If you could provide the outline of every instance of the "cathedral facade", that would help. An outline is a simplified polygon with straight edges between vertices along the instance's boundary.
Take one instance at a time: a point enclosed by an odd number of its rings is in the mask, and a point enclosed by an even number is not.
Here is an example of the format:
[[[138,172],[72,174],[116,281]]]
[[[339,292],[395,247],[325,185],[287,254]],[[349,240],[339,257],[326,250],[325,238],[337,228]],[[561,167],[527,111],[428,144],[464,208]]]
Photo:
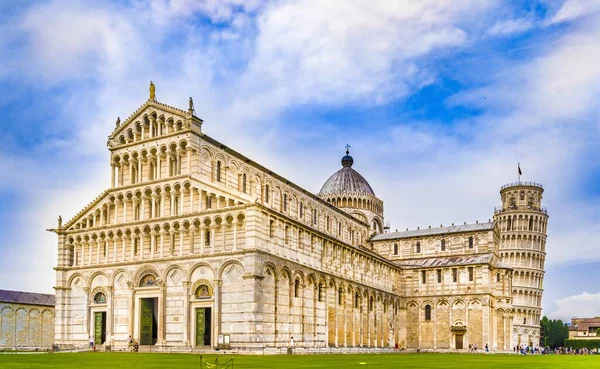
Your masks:
[[[541,203],[543,190],[540,184],[519,182],[501,188],[502,207],[495,209],[492,222],[398,232],[384,231],[383,204],[369,184],[354,168],[349,151],[342,159],[342,168],[331,176],[318,194],[313,194],[201,132],[203,121],[194,115],[192,100],[186,111],[156,101],[152,85],[150,99],[114,129],[107,141],[111,156],[111,186],[64,225],[59,220],[56,277],[55,343],[64,346],[85,344],[91,334],[97,345],[124,348],[130,336],[141,345],[182,349],[228,347],[252,350],[288,346],[292,337],[297,348],[343,347],[427,349],[438,350],[465,350],[470,344],[505,352],[520,344],[538,346],[547,217]]]

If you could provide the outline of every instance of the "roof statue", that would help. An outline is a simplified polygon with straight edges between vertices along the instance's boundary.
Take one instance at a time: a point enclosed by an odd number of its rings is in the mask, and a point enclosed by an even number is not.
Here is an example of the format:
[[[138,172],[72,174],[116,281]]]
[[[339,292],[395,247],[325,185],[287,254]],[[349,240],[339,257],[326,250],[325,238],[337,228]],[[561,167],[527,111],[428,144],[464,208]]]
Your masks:
[[[116,121],[116,127],[117,129],[120,125],[121,124],[120,117],[118,117]]]
[[[61,229],[62,227],[62,218],[59,214],[57,221],[58,221],[58,227],[56,228]]]
[[[155,86],[153,82],[151,80],[149,90],[149,100],[156,101],[155,90]]]
[[[188,113],[193,114],[194,112],[194,105],[192,97],[189,97],[189,104]]]

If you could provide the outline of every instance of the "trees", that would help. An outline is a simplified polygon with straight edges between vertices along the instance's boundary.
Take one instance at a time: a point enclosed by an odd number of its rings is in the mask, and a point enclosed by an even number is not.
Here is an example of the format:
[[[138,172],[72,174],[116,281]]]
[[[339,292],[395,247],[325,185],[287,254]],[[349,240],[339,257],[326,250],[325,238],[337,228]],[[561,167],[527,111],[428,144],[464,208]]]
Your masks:
[[[563,346],[565,341],[568,337],[568,325],[562,322],[562,320],[549,320],[545,315],[540,322],[541,330],[541,337],[542,341],[541,344],[545,346],[554,348]]]

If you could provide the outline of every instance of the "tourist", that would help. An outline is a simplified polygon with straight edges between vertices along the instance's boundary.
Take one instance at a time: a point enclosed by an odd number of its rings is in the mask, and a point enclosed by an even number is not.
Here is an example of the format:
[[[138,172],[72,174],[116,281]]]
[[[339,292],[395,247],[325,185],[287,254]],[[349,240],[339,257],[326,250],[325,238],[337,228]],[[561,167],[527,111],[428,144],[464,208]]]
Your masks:
[[[93,336],[89,336],[89,349],[93,349],[94,347],[94,338]]]
[[[488,343],[486,343],[485,348],[485,352],[489,352],[489,348]]]

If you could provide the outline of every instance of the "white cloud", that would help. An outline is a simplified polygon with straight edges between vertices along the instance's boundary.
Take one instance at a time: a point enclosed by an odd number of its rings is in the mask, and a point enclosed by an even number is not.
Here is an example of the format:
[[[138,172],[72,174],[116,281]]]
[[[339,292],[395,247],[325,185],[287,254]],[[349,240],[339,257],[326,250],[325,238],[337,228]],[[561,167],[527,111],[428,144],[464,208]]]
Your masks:
[[[552,319],[560,319],[564,322],[570,322],[572,317],[577,317],[586,318],[600,316],[600,293],[592,293],[584,292],[584,293],[567,297],[556,301],[557,306],[556,310],[548,314],[548,317]]]
[[[572,21],[585,16],[590,15],[597,14],[600,10],[600,3],[596,0],[566,0],[551,19],[549,21],[550,24]]]
[[[488,35],[495,36],[507,36],[516,34],[521,33],[527,31],[533,27],[534,23],[532,19],[526,18],[518,18],[516,19],[509,19],[496,21],[493,26],[486,31]]]

